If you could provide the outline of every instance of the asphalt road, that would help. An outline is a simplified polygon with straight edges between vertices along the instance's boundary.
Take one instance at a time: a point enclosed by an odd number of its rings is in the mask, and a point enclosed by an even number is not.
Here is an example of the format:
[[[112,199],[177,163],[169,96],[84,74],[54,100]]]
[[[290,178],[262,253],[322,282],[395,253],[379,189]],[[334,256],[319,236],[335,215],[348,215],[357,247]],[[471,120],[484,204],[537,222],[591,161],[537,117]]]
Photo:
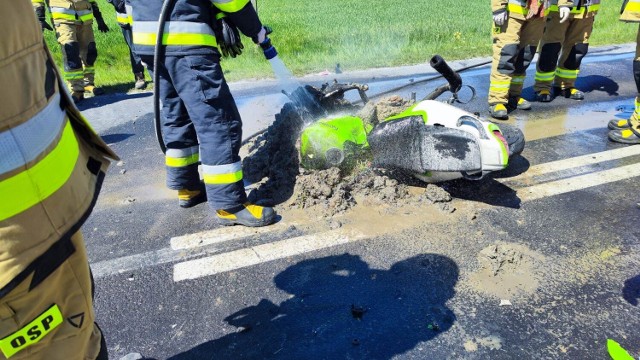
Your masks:
[[[640,217],[639,199],[632,186],[640,177],[640,149],[608,142],[606,124],[614,116],[625,117],[615,109],[633,103],[634,90],[629,47],[587,56],[578,84],[588,96],[583,103],[560,98],[549,104],[534,103],[535,111],[514,113],[508,122],[522,128],[528,141],[524,152],[504,171],[480,182],[454,182],[443,185],[453,196],[457,211],[452,214],[394,213],[393,208],[372,219],[368,232],[349,227],[349,220],[339,230],[320,229],[284,216],[276,226],[255,233],[238,228],[218,229],[205,204],[188,210],[178,209],[174,194],[164,188],[163,157],[154,139],[149,93],[90,99],[83,107],[102,137],[118,152],[123,162],[111,167],[95,210],[83,229],[96,281],[96,308],[98,321],[106,334],[112,359],[134,351],[156,359],[607,359],[606,340],[615,339],[636,357],[640,356],[640,231],[634,226]],[[274,82],[233,85],[242,110],[247,134],[267,126],[282,99]],[[370,84],[372,93],[420,78],[409,73],[430,76],[422,67],[373,72],[341,74],[341,82],[349,79]],[[514,271],[492,284],[482,273],[481,251],[497,244],[509,244],[523,256],[506,260]],[[487,67],[464,74],[463,81],[476,87],[479,98],[463,107],[486,115]],[[400,92],[404,97],[414,90],[419,98],[438,85],[438,81]],[[526,84],[525,96],[532,96],[533,65]],[[300,82],[317,84],[332,77],[311,77]],[[308,213],[309,223],[329,221]]]

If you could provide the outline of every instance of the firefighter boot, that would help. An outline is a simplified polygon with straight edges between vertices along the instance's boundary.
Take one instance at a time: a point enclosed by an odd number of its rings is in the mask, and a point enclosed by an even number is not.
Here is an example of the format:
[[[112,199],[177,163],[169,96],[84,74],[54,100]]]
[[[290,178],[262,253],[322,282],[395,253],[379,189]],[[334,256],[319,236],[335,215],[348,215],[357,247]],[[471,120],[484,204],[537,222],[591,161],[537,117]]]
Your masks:
[[[608,126],[609,129],[612,130],[628,129],[629,128],[628,119],[613,119],[609,121]]]
[[[135,86],[134,84],[135,89],[140,90],[145,89],[147,85],[143,72],[139,73],[136,73],[135,76],[136,81],[135,82]]]
[[[183,189],[178,191],[179,206],[183,208],[189,208],[197,205],[206,201],[207,199],[206,192],[203,185],[202,187],[194,190]]]
[[[71,95],[74,104],[77,104],[81,102],[84,98],[84,93],[82,92],[77,91],[73,91]]]
[[[509,103],[510,107],[515,109],[522,110],[531,110],[532,106],[530,102],[523,98],[518,96],[514,96],[509,99]]]
[[[216,212],[217,218],[220,224],[228,226],[233,225],[242,225],[250,227],[259,227],[269,225],[275,221],[276,213],[271,207],[265,207],[248,203],[237,206],[233,208],[224,210],[217,210]]]
[[[559,93],[566,98],[568,98],[574,100],[584,100],[584,93],[576,88],[572,87],[573,88],[561,89]]]
[[[104,90],[101,88],[94,85],[85,85],[84,87],[84,91],[87,92],[91,93],[96,96],[104,94]]]
[[[551,102],[552,100],[551,94],[549,90],[542,90],[538,92],[536,92],[536,100],[539,102]]]
[[[628,128],[617,129],[611,130],[608,135],[608,136],[611,141],[628,144],[640,144],[640,122],[634,113],[628,121]]]
[[[503,120],[507,120],[508,118],[508,114],[506,106],[504,104],[498,103],[499,104],[489,105],[489,112],[492,117],[496,119]]]

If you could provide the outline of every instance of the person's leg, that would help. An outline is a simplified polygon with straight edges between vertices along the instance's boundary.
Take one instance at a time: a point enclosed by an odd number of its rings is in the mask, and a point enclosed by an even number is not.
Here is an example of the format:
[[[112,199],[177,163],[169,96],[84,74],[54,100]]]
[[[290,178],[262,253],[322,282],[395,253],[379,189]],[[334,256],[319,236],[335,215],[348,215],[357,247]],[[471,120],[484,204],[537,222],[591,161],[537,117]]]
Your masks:
[[[537,63],[534,88],[536,95],[536,100],[543,102],[548,102],[552,100],[551,89],[560,53],[567,29],[571,20],[560,23],[560,19],[557,12],[552,12],[546,19],[545,29],[540,44],[540,55]]]
[[[275,221],[275,212],[271,208],[248,204],[243,183],[242,163],[239,154],[242,136],[242,121],[217,59],[210,55],[190,55],[182,57],[175,57],[167,68],[175,87],[186,107],[200,140],[200,159],[202,163],[204,181],[209,204],[216,213],[218,220],[224,225],[240,224],[248,226],[265,226]]]
[[[84,78],[82,61],[80,55],[80,45],[77,36],[77,26],[64,23],[56,23],[55,28],[57,35],[57,40],[61,47],[61,51],[63,59],[64,71],[64,79],[68,82],[71,89],[74,102],[80,102],[84,97]]]
[[[95,95],[99,95],[103,93],[102,89],[95,86],[95,63],[98,55],[93,30],[91,23],[86,23],[81,25],[77,25],[78,33],[78,40],[80,44],[80,54],[84,68],[84,90],[92,93]]]
[[[166,57],[165,62],[157,69],[153,69],[153,57],[144,55],[143,60],[148,66],[149,72],[158,71],[159,80],[158,84],[162,106],[161,130],[166,148],[165,161],[167,176],[166,183],[168,188],[178,191],[179,203],[181,207],[190,207],[205,201],[205,194],[201,184],[198,172],[198,162],[200,158],[199,144],[194,125],[188,113],[183,101],[180,97],[173,83],[169,68],[175,65],[175,57]]]
[[[588,43],[592,30],[594,21],[594,17],[579,19],[573,19],[566,31],[566,35],[562,51],[555,74],[554,85],[560,89],[564,96],[576,100],[580,100],[584,99],[584,94],[575,87],[575,82],[577,78],[582,60],[588,51]]]
[[[74,360],[97,359],[101,351],[102,334],[94,322],[94,314],[89,266],[82,235],[79,231],[69,239],[60,241],[54,247],[55,251],[49,253],[50,260],[39,266],[39,275],[48,275],[41,279],[37,275],[30,276],[0,300],[0,337],[3,341],[0,347],[0,359],[5,359],[10,356],[11,360]],[[23,335],[22,329],[31,331],[28,338]]]
[[[132,34],[132,30],[130,26],[124,26],[126,27],[121,27],[122,33],[126,43],[129,49],[131,68],[134,75],[135,81],[135,88],[140,90],[146,88],[146,83],[144,75],[144,67],[142,64],[141,58],[135,52],[133,48]]]
[[[631,144],[640,144],[640,26],[639,24],[637,35],[636,51],[633,63],[633,69],[634,77],[637,89],[637,94],[635,100],[635,108],[634,112],[628,120],[613,120],[609,122],[609,127],[611,130],[608,135],[609,139],[616,142]]]
[[[494,26],[493,43],[493,58],[488,97],[489,109],[491,116],[498,119],[508,119],[506,106],[508,102],[508,97],[511,80],[515,70],[515,63],[518,55],[520,39],[520,33],[524,20],[519,20],[510,18],[501,26]]]
[[[515,68],[509,91],[509,99],[513,106],[523,110],[530,110],[531,104],[520,96],[521,95],[527,70],[536,53],[537,47],[543,34],[545,25],[544,18],[537,17],[526,21],[522,28],[520,38],[520,49],[515,64]]]

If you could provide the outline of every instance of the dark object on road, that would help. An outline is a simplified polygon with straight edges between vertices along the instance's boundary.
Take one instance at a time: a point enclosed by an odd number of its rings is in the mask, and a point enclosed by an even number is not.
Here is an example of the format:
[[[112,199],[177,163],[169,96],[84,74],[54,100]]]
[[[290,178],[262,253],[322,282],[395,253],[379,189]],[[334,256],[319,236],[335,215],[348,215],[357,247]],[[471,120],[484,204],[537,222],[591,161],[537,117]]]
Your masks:
[[[358,320],[362,320],[363,315],[367,312],[368,309],[364,307],[358,306],[352,304],[351,307],[351,313],[354,318]]]

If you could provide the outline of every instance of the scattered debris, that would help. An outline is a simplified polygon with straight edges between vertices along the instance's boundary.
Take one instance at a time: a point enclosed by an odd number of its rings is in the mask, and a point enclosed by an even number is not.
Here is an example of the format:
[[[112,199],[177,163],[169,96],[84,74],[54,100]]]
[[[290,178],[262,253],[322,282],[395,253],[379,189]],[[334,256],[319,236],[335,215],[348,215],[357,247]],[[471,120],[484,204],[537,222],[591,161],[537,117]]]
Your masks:
[[[355,346],[359,346],[360,344],[359,338],[358,340],[357,338],[352,340],[352,345]]]
[[[125,169],[121,169],[119,173],[122,175],[123,175],[128,171]]]
[[[500,302],[499,306],[510,306],[513,304],[509,301],[511,300],[501,299]]]
[[[119,160],[116,164],[116,166],[120,167],[124,166],[125,162],[121,160],[120,162]]]
[[[135,202],[137,199],[134,197],[128,196],[130,197],[126,197],[123,201],[123,204],[129,204]]]
[[[494,244],[484,249],[480,252],[481,256],[485,256],[489,261],[494,276],[498,275],[501,272],[510,272],[519,266],[523,256],[523,254],[512,247],[501,244]]]
[[[432,330],[436,332],[440,330],[440,328],[438,324],[434,323],[431,323],[427,325],[427,328],[430,330]]]

